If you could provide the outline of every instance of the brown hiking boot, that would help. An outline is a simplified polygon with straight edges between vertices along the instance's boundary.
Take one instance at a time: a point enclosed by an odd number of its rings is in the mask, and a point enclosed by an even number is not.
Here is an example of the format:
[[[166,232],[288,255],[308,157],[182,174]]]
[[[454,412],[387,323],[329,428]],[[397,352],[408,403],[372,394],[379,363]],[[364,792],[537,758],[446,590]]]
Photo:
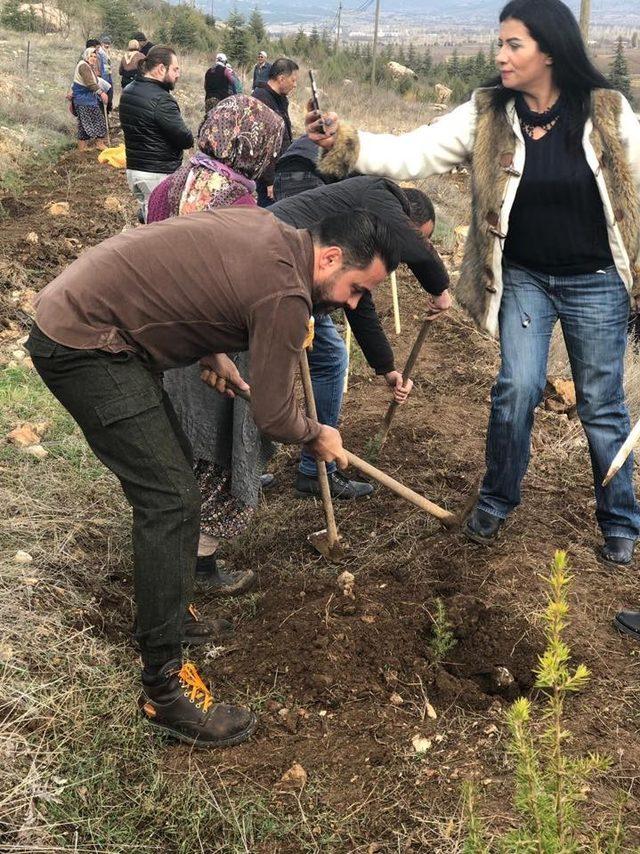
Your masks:
[[[166,663],[154,679],[146,679],[143,672],[143,691],[138,702],[142,715],[149,723],[182,742],[203,748],[226,747],[241,743],[253,734],[257,726],[257,717],[253,712],[242,707],[214,702],[211,693],[199,675],[193,663],[175,660]]]

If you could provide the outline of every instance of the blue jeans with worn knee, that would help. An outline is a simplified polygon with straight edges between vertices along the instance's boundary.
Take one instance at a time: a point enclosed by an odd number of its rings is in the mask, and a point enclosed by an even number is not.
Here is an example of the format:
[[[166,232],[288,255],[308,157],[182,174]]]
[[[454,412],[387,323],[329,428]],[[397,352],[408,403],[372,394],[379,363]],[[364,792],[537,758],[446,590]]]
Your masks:
[[[560,321],[575,384],[578,414],[587,437],[594,477],[597,520],[604,535],[636,539],[640,531],[640,515],[633,491],[633,462],[631,457],[605,490],[601,484],[610,464],[630,430],[629,414],[624,400],[623,375],[630,298],[614,266],[595,273],[562,277],[546,275],[505,264],[503,272],[504,289],[499,318],[502,365],[493,390],[486,451],[486,472],[480,493],[479,508],[502,519],[521,502],[520,487],[529,463],[531,434],[535,407],[542,401],[551,336],[556,320]]]
[[[313,347],[309,353],[309,361],[314,395],[320,423],[337,427],[341,409],[344,387],[344,378],[348,362],[346,347],[333,322],[328,315],[315,316],[315,331]],[[308,452],[303,449],[300,460],[299,471],[308,476],[317,477],[316,459]],[[327,471],[330,473],[336,470],[336,463],[327,463]]]

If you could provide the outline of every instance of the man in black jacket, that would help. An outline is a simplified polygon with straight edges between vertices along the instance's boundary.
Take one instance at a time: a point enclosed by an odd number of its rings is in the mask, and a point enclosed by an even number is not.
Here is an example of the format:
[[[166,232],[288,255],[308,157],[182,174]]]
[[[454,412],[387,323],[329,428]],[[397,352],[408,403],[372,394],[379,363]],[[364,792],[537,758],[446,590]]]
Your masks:
[[[127,181],[135,197],[140,203],[142,216],[146,221],[146,212],[149,196],[158,184],[182,164],[183,150],[192,147],[194,142],[193,135],[183,121],[178,104],[171,93],[181,73],[176,55],[170,46],[157,45],[152,48],[141,66],[141,75],[125,88],[121,96],[119,112],[125,140],[127,167]]]
[[[333,183],[334,179],[321,173],[318,169],[318,165],[321,149],[304,133],[293,142],[279,158],[275,166],[275,178],[273,188],[274,197],[276,201],[293,196],[305,191]]]
[[[284,124],[284,133],[279,156],[285,152],[292,142],[292,128],[288,110],[289,105],[288,96],[296,87],[297,83],[299,66],[293,60],[283,57],[275,60],[271,66],[267,83],[258,83],[252,93],[253,97],[261,101],[283,118]],[[268,207],[273,203],[274,163],[269,168],[257,182],[258,204],[262,207]]]
[[[395,239],[402,262],[406,263],[429,296],[429,310],[434,315],[450,308],[449,278],[444,265],[429,240],[435,224],[435,214],[432,203],[424,193],[416,189],[402,189],[392,181],[384,178],[361,176],[300,193],[276,202],[269,210],[284,222],[297,228],[306,228],[328,216],[363,208],[385,222]],[[344,374],[348,363],[345,345],[329,316],[316,316],[314,345],[309,357],[315,398],[320,422],[336,427],[339,419],[344,385]],[[345,309],[347,319],[368,363],[378,375],[384,376],[398,403],[404,403],[414,383],[395,368],[392,349],[379,320],[371,294],[363,294],[356,309]],[[350,480],[329,463],[328,470],[332,495],[337,498],[353,499],[368,495],[373,490],[370,484]],[[295,484],[297,494],[302,497],[319,494],[315,459],[303,451]]]

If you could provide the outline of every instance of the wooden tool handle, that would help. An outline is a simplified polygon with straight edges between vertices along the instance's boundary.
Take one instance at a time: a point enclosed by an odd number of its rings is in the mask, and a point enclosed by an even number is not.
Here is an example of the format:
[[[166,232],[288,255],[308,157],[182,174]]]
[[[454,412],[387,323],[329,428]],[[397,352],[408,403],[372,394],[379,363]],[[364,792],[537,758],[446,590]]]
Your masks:
[[[403,371],[403,380],[406,382],[414,368],[432,322],[431,320],[425,320],[422,325],[409,355]],[[383,428],[381,432],[383,438],[385,438],[399,404],[393,399],[388,407],[386,414],[383,421]]]
[[[338,535],[332,503],[330,488],[325,461],[316,460],[317,469],[323,507],[325,516],[328,539],[330,547],[338,542]],[[300,366],[304,392],[309,416],[317,421],[317,413],[310,372],[307,351],[303,349],[300,358]]]
[[[362,459],[353,454],[345,449],[345,453],[350,464],[366,475],[424,511],[437,518],[447,527],[452,527],[456,525],[456,517],[452,513],[437,505]]]

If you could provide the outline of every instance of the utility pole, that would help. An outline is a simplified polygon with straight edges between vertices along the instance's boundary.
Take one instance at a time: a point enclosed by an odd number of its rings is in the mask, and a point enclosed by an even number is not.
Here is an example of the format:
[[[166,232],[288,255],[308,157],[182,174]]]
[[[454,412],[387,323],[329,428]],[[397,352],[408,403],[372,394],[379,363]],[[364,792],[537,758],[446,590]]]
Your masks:
[[[591,7],[591,0],[581,0],[580,15],[580,28],[585,45],[586,46],[588,42]]]
[[[341,19],[342,5],[342,0],[340,0],[338,9],[337,26],[336,40],[335,47],[336,52],[338,52],[340,44]]]
[[[380,0],[376,0],[374,31],[372,53],[371,83],[373,87],[375,84],[376,60],[377,56],[378,32],[379,28]]]

